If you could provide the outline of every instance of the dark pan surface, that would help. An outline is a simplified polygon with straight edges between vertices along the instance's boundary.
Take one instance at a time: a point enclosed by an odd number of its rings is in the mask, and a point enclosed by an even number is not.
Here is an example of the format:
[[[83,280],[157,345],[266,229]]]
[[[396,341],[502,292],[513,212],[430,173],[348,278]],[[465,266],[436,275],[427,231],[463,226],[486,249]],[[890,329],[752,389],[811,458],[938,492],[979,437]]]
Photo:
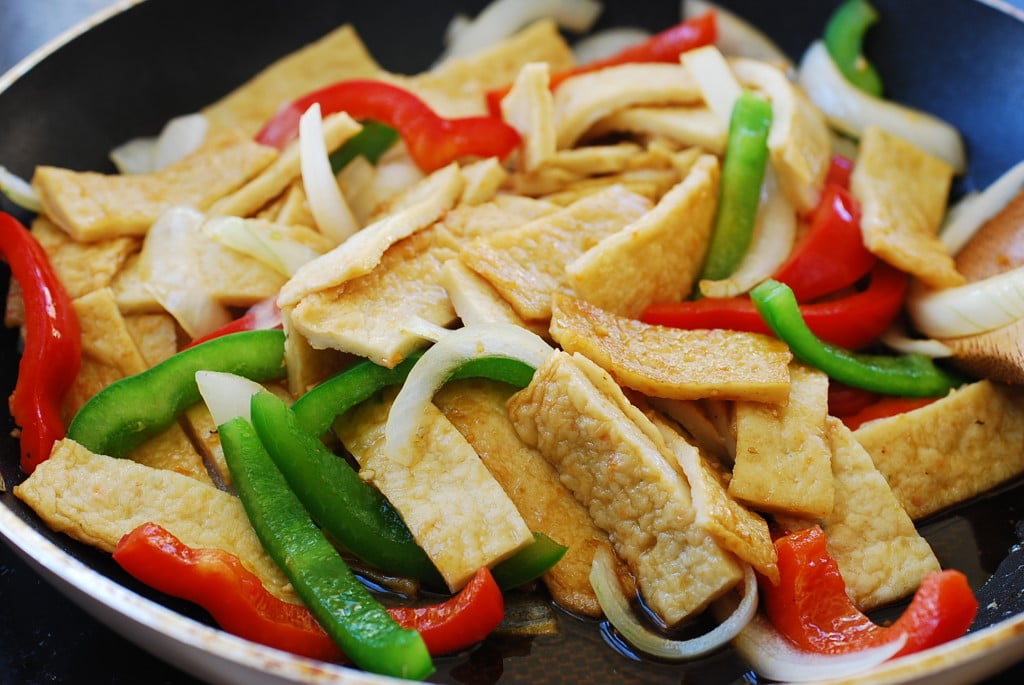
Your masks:
[[[132,137],[153,134],[172,115],[192,111],[224,94],[268,63],[346,21],[353,23],[381,65],[396,72],[415,72],[429,65],[439,52],[444,27],[455,12],[475,13],[485,3],[450,0],[362,3],[315,0],[256,0],[243,4],[226,0],[147,0],[73,40],[0,93],[0,164],[26,177],[37,163],[111,171],[106,155],[111,147]],[[956,191],[983,186],[1024,156],[1024,25],[972,0],[876,0],[884,21],[871,32],[867,47],[894,98],[933,111],[966,132],[971,170]],[[7,586],[8,570],[31,575],[16,560],[0,569],[0,682],[193,683],[194,679],[146,655],[95,623],[37,579]],[[636,663],[607,648],[596,625],[558,616],[563,632],[556,638],[491,640],[466,658],[440,663],[439,681],[468,683],[517,682],[746,682],[745,669],[731,652],[723,652],[684,668]],[[922,524],[942,563],[964,569],[982,596],[978,628],[1023,610],[1021,561],[1016,550],[1022,539],[1024,484],[1018,483]],[[795,58],[816,37],[835,3],[812,0],[776,2],[721,1],[761,27]],[[678,2],[608,2],[602,25],[643,25],[656,30],[677,21]],[[8,491],[0,501],[70,554],[145,595],[156,597],[123,575],[108,557],[47,531]],[[0,341],[0,392],[5,398],[13,386],[17,368],[17,335],[5,330]],[[8,436],[12,423],[7,415],[0,440],[0,472],[9,487],[19,480],[16,442]],[[160,599],[164,603],[203,622],[202,611]],[[1019,683],[1020,668],[1002,677]],[[998,600],[999,610],[985,610],[990,600]],[[64,632],[60,641],[49,638],[51,630]],[[7,271],[0,271],[5,292]]]

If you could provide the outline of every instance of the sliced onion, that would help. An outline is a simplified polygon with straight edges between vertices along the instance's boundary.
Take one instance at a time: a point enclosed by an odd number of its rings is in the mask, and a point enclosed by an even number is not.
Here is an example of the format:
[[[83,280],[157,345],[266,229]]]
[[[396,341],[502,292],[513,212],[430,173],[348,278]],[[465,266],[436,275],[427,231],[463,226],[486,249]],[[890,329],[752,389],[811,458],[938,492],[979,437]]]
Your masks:
[[[650,32],[642,28],[636,27],[617,27],[596,32],[574,43],[572,49],[576,62],[582,65],[612,56],[631,46],[635,45],[650,37]]]
[[[892,641],[879,646],[839,655],[827,655],[803,651],[797,648],[776,630],[767,619],[757,614],[733,640],[733,645],[759,676],[767,679],[788,682],[807,682],[845,677],[864,672],[884,662],[896,654],[905,644],[907,637],[904,632]]]
[[[962,174],[966,167],[966,155],[962,139],[957,129],[941,119],[926,113],[869,95],[849,83],[834,64],[822,41],[818,40],[812,43],[804,54],[798,70],[798,82],[812,100],[825,114],[833,126],[847,134],[858,137],[867,126],[874,125],[913,144],[919,148],[951,164],[957,174]]]
[[[199,267],[199,260],[196,251],[201,238],[201,227],[204,217],[199,211],[186,207],[172,207],[164,212],[149,230],[144,241],[138,265],[145,289],[150,292],[165,310],[172,315],[190,337],[195,339],[227,324],[232,318],[228,309],[211,296],[207,289]]]
[[[743,597],[728,617],[707,633],[695,638],[684,640],[671,640],[658,635],[642,624],[635,615],[617,577],[614,559],[607,547],[600,547],[595,555],[589,578],[603,612],[610,623],[633,647],[646,654],[666,660],[679,661],[697,658],[722,647],[739,634],[756,614],[758,603],[758,593],[755,573],[749,565],[745,565]]]
[[[681,15],[687,20],[714,11],[716,15],[716,24],[717,36],[714,44],[726,55],[751,58],[771,62],[787,70],[792,67],[791,59],[766,34],[739,16],[716,3],[705,0],[682,0]]]
[[[226,372],[208,371],[201,371],[195,373],[196,382],[200,393],[216,425],[220,426],[237,417],[251,421],[251,397],[265,389],[256,382],[242,376]]]
[[[697,83],[705,103],[728,129],[734,104],[744,90],[725,58],[716,46],[711,45],[694,49],[683,53],[681,60]]]
[[[38,213],[42,211],[41,203],[38,195],[30,183],[1,166],[0,167],[0,191],[18,206],[29,211]]]
[[[535,368],[540,365],[553,350],[551,346],[536,334],[517,325],[504,323],[480,323],[449,332],[425,352],[412,369],[391,407],[385,427],[385,447],[390,458],[410,467],[416,463],[420,456],[415,448],[416,436],[426,406],[455,370],[465,362],[483,356],[500,356],[520,361]]]
[[[698,284],[704,297],[721,298],[733,297],[744,293],[772,275],[788,257],[795,239],[797,226],[796,212],[779,188],[777,177],[770,163],[766,169],[761,198],[750,247],[736,271],[727,278],[715,281],[703,280]]]
[[[982,280],[951,288],[932,290],[915,281],[912,285],[908,297],[907,308],[915,326],[923,335],[936,338],[952,338],[981,333],[1003,327],[1024,317],[1024,265]]]
[[[950,254],[955,255],[967,244],[981,226],[998,213],[1019,193],[1024,185],[1024,160],[1003,174],[983,191],[966,196],[949,210],[939,233],[940,239]]]
[[[112,149],[108,155],[120,174],[136,174],[149,173],[154,170],[154,155],[156,144],[156,137],[139,137],[127,141]]]
[[[303,186],[308,199],[310,210],[320,231],[340,244],[356,232],[359,227],[340,190],[337,179],[332,171],[324,139],[320,103],[313,103],[300,119],[299,130],[300,155]]]
[[[209,127],[209,123],[206,117],[198,112],[173,118],[167,122],[157,139],[153,153],[154,170],[160,170],[192,153],[201,146],[205,139]]]
[[[512,35],[524,27],[540,19],[551,18],[561,27],[581,34],[590,30],[603,8],[597,0],[493,0],[476,17],[449,30],[450,40],[438,63],[454,57],[464,57],[489,47]]]
[[[427,320],[419,316],[415,316],[408,319],[400,326],[400,331],[435,343],[452,331],[442,326]]]
[[[913,338],[908,335],[901,323],[896,322],[880,337],[881,342],[893,350],[905,354],[918,354],[932,358],[943,358],[952,356],[953,352],[948,346],[935,339],[927,339]]]
[[[208,237],[233,249],[256,259],[285,276],[291,276],[302,266],[321,254],[305,244],[286,238],[273,223],[257,219],[247,219],[239,217],[226,216],[208,219],[203,225],[202,230]]]

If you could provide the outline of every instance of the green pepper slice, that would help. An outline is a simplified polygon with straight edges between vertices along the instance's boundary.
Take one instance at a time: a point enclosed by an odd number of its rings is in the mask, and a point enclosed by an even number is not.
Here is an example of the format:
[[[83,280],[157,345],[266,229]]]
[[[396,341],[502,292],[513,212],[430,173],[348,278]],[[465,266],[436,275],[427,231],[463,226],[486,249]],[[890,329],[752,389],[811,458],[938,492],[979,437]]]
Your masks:
[[[719,197],[719,205],[711,238],[701,275],[701,279],[720,280],[731,275],[741,262],[749,247],[752,238],[768,157],[767,140],[772,121],[772,107],[767,101],[745,90],[736,101],[731,114],[726,152],[723,163]]]
[[[379,159],[399,138],[398,132],[394,128],[373,120],[362,121],[362,129],[329,156],[332,172],[337,173],[350,163],[355,157],[362,156],[372,164],[376,164]]]
[[[826,25],[823,38],[827,51],[842,74],[852,85],[864,92],[877,97],[881,97],[883,89],[881,78],[872,63],[867,60],[863,53],[863,41],[865,33],[880,18],[877,10],[866,0],[846,0],[832,15]]]
[[[281,378],[285,375],[284,354],[284,334],[281,330],[270,329],[233,333],[186,349],[141,373],[118,380],[100,391],[79,410],[68,428],[67,436],[95,453],[122,458],[147,439],[169,427],[184,410],[201,399],[194,374],[201,370],[229,372],[259,381]]]
[[[362,669],[399,678],[422,679],[434,671],[434,667],[424,642],[418,632],[400,627],[345,563],[295,495],[263,446],[254,426],[239,416],[220,426],[219,432],[227,463],[240,499],[260,540],[268,553],[282,569],[305,604],[340,648]]]
[[[798,359],[825,372],[832,378],[847,385],[885,394],[909,397],[930,397],[943,396],[962,381],[937,366],[930,358],[917,354],[890,356],[856,353],[822,341],[806,325],[792,290],[780,281],[766,280],[750,291],[751,298],[758,311],[778,338],[786,342]]]

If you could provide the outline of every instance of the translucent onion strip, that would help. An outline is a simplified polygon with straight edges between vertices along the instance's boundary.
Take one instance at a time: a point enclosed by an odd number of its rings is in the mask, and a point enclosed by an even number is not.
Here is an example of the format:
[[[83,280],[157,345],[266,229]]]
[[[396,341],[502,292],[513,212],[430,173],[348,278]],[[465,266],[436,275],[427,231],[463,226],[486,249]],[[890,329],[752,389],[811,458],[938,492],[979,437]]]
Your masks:
[[[717,34],[715,44],[725,55],[751,58],[771,62],[787,70],[792,67],[791,59],[766,34],[734,13],[716,3],[705,0],[682,0],[681,16],[688,19],[703,15],[710,11],[715,11]]]
[[[110,151],[109,156],[121,174],[149,173],[163,168],[187,156],[200,147],[205,140],[209,125],[207,118],[198,112],[172,118],[165,125],[158,136],[133,138]]]
[[[251,422],[251,397],[264,389],[259,383],[236,374],[212,371],[196,371],[195,377],[199,391],[216,425],[220,426],[237,417],[241,417]]]
[[[850,676],[864,672],[888,660],[902,648],[906,641],[905,634],[889,643],[859,651],[836,655],[826,655],[800,650],[778,633],[768,620],[759,615],[754,617],[733,641],[733,645],[760,677],[787,682],[805,682],[822,681]]]
[[[935,339],[923,339],[910,337],[900,323],[896,323],[880,337],[880,341],[892,350],[905,354],[920,354],[932,358],[943,358],[952,356],[953,352],[948,346]]]
[[[473,19],[457,18],[458,24],[447,31],[451,39],[437,63],[456,57],[464,57],[489,47],[512,35],[522,28],[538,20],[548,18],[552,19],[561,27],[577,33],[588,32],[603,9],[601,3],[594,0],[494,0]]]
[[[1003,327],[1024,317],[1024,266],[961,286],[938,290],[930,290],[916,281],[911,287],[907,303],[908,311],[915,326],[923,335],[936,338],[952,338],[981,333]]]
[[[38,195],[29,183],[0,165],[0,191],[15,204],[22,208],[32,212],[42,212],[42,207]]]
[[[355,233],[359,227],[341,192],[337,179],[332,171],[324,139],[321,111],[319,103],[315,103],[300,117],[299,130],[299,141],[302,178],[310,209],[320,231],[339,244]]]
[[[704,46],[684,53],[680,59],[696,82],[706,104],[728,128],[734,104],[744,90],[722,54],[716,46]]]
[[[744,293],[772,275],[788,257],[792,248],[797,230],[796,212],[779,188],[778,179],[770,163],[766,169],[761,198],[750,247],[734,273],[727,278],[717,281],[703,280],[698,284],[704,297],[723,298],[736,296]]]
[[[287,238],[272,223],[256,219],[249,219],[238,217],[227,216],[211,218],[204,223],[202,230],[206,235],[220,243],[237,251],[250,256],[285,276],[292,276],[300,267],[318,257],[319,253],[303,243]]]
[[[643,41],[650,37],[650,31],[637,27],[621,27],[599,31],[577,41],[573,44],[572,48],[577,64],[585,64],[609,57]]]
[[[847,134],[858,138],[866,126],[873,125],[910,142],[921,149],[951,164],[959,175],[966,169],[966,155],[962,139],[956,128],[938,118],[924,112],[868,95],[848,82],[833,62],[821,40],[812,43],[803,56],[798,70],[798,82],[812,100],[826,115],[832,125]]]
[[[740,633],[756,614],[758,603],[758,593],[755,573],[750,566],[745,566],[743,597],[726,619],[709,632],[695,638],[684,640],[671,640],[656,634],[639,622],[630,606],[629,600],[623,592],[617,577],[612,554],[605,546],[596,552],[589,577],[602,610],[610,623],[633,647],[646,654],[666,660],[679,661],[697,658],[722,647]]]
[[[536,334],[514,324],[500,323],[481,323],[458,329],[446,334],[423,354],[411,371],[392,405],[385,427],[385,447],[389,458],[411,467],[417,462],[420,456],[415,448],[417,430],[421,423],[425,407],[454,371],[467,361],[484,356],[498,356],[517,360],[535,368],[541,364],[554,349]]]
[[[1024,160],[1003,174],[983,191],[966,196],[950,209],[940,230],[939,237],[949,253],[955,255],[966,245],[982,225],[1002,210],[1024,187]]]

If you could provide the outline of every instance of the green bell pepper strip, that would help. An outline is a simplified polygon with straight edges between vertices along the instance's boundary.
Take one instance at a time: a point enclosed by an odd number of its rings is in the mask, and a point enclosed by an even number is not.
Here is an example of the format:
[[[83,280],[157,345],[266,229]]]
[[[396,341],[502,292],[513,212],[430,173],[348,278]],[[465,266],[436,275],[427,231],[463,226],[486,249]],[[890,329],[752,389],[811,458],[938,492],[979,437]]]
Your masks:
[[[408,357],[393,368],[379,366],[368,360],[364,360],[318,385],[298,399],[292,406],[300,425],[310,434],[320,436],[329,430],[336,417],[369,398],[386,387],[403,383],[422,353],[417,353]],[[521,389],[530,383],[535,369],[519,361],[500,357],[481,357],[469,361],[462,365],[449,379],[486,378],[507,383]]]
[[[493,578],[502,589],[509,589],[517,587],[536,579],[562,559],[569,547],[557,543],[545,534],[538,532],[533,532],[534,542],[508,559],[496,565],[492,571]]]
[[[748,91],[744,91],[734,104],[730,120],[726,152],[723,163],[718,207],[711,239],[701,275],[701,279],[720,280],[731,275],[741,262],[749,247],[752,238],[768,157],[767,140],[772,121],[772,109],[770,103]]]
[[[68,429],[67,436],[93,452],[115,457],[123,457],[147,439],[169,427],[184,410],[202,399],[195,380],[195,371],[206,370],[233,373],[258,381],[282,378],[285,374],[284,351],[284,332],[276,329],[232,333],[186,349],[141,373],[118,380],[100,391],[77,412]]]
[[[424,581],[435,587],[444,587],[443,579],[425,553],[416,542],[396,511],[376,488],[359,478],[356,470],[328,448],[315,436],[302,429],[294,413],[283,400],[268,392],[255,394],[251,402],[252,422],[265,448],[313,519],[334,539],[361,560],[387,572]]]
[[[863,56],[863,41],[865,33],[880,18],[877,10],[866,0],[846,0],[831,16],[825,27],[823,39],[827,51],[839,70],[848,81],[858,89],[875,97],[881,97],[883,90],[881,78],[874,66]]]
[[[766,280],[750,291],[750,296],[757,310],[778,338],[787,343],[796,358],[825,372],[829,377],[845,384],[883,394],[910,397],[941,397],[962,382],[958,378],[936,366],[930,358],[917,354],[890,356],[857,353],[824,342],[814,335],[803,320],[796,298],[789,287],[778,281]]]
[[[300,597],[327,633],[356,665],[367,671],[400,678],[423,679],[435,670],[422,637],[414,630],[402,628],[352,572],[297,498],[263,446],[254,427],[243,418],[238,417],[218,427],[227,463],[240,499],[263,546],[284,572]]]
[[[362,121],[362,129],[354,136],[328,156],[333,173],[337,173],[350,163],[356,156],[363,156],[372,164],[376,164],[379,159],[399,138],[398,132],[394,128],[373,120]]]

